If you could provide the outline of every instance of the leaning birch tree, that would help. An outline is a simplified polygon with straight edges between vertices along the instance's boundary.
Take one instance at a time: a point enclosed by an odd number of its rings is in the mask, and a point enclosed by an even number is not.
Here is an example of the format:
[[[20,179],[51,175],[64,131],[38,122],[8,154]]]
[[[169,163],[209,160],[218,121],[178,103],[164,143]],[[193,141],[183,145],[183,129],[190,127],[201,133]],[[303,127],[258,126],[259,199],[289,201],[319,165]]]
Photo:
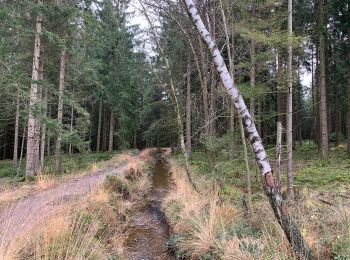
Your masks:
[[[193,1],[191,0],[182,0],[186,7],[189,15],[199,33],[206,44],[211,54],[222,83],[233,100],[238,114],[242,117],[245,133],[252,146],[256,161],[263,176],[265,191],[275,215],[295,253],[304,258],[308,259],[312,259],[312,253],[304,239],[298,227],[290,215],[275,184],[273,173],[260,137],[257,131],[255,124],[239,91],[235,85],[222,56],[215,42],[203,22]]]

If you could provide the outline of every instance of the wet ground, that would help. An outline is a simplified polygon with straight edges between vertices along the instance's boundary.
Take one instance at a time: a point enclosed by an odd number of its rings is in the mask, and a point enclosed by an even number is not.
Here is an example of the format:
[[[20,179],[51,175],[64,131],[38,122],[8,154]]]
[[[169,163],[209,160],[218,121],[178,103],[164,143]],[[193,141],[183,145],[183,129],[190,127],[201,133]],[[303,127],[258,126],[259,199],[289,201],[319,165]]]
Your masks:
[[[161,210],[161,203],[168,189],[170,177],[169,176],[169,172],[163,159],[158,159],[152,179],[153,187],[145,199],[145,201],[133,212],[129,227],[129,236],[126,242],[127,248],[127,257],[131,260],[171,260],[176,258],[166,250],[166,242],[169,236],[169,228],[166,222],[165,217]]]

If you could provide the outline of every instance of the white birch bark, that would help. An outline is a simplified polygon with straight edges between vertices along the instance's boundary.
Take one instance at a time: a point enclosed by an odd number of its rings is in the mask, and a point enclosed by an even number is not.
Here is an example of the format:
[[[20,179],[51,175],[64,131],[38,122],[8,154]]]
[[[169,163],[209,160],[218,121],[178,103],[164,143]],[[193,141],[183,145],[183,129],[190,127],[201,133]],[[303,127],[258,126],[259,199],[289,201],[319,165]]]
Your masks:
[[[210,51],[213,57],[215,64],[217,70],[220,76],[222,83],[234,101],[235,107],[239,114],[242,118],[245,129],[246,134],[253,147],[257,162],[261,171],[264,176],[272,171],[264,148],[261,140],[259,136],[254,123],[251,117],[244,101],[239,91],[235,86],[227,68],[223,58],[219,50],[205,26],[202,20],[199,15],[197,10],[192,0],[184,0],[192,19],[206,44],[207,44]]]
[[[302,236],[298,227],[289,214],[287,209],[284,204],[281,197],[276,189],[273,176],[269,162],[263,145],[254,123],[251,117],[244,101],[239,91],[234,84],[233,80],[229,73],[223,58],[216,44],[213,40],[210,34],[206,28],[192,0],[183,0],[190,17],[205,43],[206,43],[210,51],[223,85],[231,96],[234,101],[235,106],[239,116],[242,118],[246,135],[252,146],[255,156],[256,161],[265,180],[265,184],[264,187],[272,208],[278,221],[289,241],[295,253],[306,259],[312,259],[312,253]]]
[[[36,19],[35,38],[34,50],[32,72],[32,80],[30,93],[29,112],[27,136],[26,164],[26,176],[33,177],[37,173],[38,169],[37,167],[38,165],[36,161],[39,158],[36,158],[36,153],[39,148],[37,146],[39,142],[36,142],[38,133],[37,132],[38,119],[34,112],[34,109],[38,101],[38,86],[39,74],[41,42],[40,35],[42,31],[42,14],[38,14]],[[42,0],[38,0],[38,4],[42,4]]]

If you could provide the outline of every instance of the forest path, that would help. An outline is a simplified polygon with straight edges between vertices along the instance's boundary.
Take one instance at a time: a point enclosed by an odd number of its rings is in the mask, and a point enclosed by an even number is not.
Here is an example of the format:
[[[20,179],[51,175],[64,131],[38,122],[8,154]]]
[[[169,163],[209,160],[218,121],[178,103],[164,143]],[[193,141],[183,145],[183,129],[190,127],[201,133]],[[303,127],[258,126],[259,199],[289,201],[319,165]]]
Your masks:
[[[8,251],[11,241],[15,241],[24,236],[29,235],[31,230],[41,224],[40,222],[47,218],[44,218],[64,204],[71,202],[78,198],[91,192],[93,188],[102,183],[105,177],[109,174],[119,174],[126,170],[128,166],[127,163],[121,164],[116,163],[111,166],[106,167],[86,175],[75,177],[56,186],[36,193],[24,199],[9,206],[5,209],[1,209],[0,214],[0,256],[4,251]]]

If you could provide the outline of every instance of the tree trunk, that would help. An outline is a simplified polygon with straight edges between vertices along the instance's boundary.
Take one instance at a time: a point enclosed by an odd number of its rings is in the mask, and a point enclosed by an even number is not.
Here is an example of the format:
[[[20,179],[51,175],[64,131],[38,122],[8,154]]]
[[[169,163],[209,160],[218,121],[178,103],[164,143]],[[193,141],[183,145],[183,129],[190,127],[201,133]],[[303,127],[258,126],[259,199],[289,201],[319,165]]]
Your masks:
[[[234,28],[232,28],[232,34],[231,41],[230,43],[229,29],[228,31],[227,21],[225,13],[222,2],[222,0],[219,1],[223,23],[226,41],[227,50],[229,62],[229,71],[232,78],[234,80],[235,67],[234,66],[234,53],[235,55],[234,48]],[[230,97],[228,101],[229,105],[229,128],[230,132],[233,136],[235,122],[234,104],[231,98]],[[234,149],[234,143],[233,141],[230,147],[230,159],[234,159],[235,158]]]
[[[73,131],[74,115],[74,109],[72,106],[71,111],[70,126],[70,132],[72,135]],[[71,141],[69,144],[68,154],[71,155],[73,151],[73,147]]]
[[[59,91],[57,115],[57,120],[60,128],[62,127],[63,109],[63,100],[64,90],[65,70],[66,54],[66,50],[64,47],[61,52],[60,61],[60,66],[59,87]],[[57,139],[56,137],[55,158],[55,172],[57,173],[61,171],[62,171],[61,152],[61,144],[62,138],[61,133],[61,129],[59,129]]]
[[[115,118],[112,110],[111,112],[110,119],[109,136],[109,140],[108,151],[111,153],[113,150],[114,132],[115,122]]]
[[[254,40],[252,40],[251,43],[251,60],[250,77],[250,85],[253,90],[254,91],[256,83],[256,68],[255,64],[256,54],[256,45]],[[256,121],[255,114],[255,106],[256,106],[254,97],[251,97],[250,100],[250,109],[251,115],[253,120]]]
[[[281,52],[278,52],[277,59],[277,121],[280,122],[285,122],[285,115],[286,111],[285,106],[285,88],[283,82],[283,63],[282,56]]]
[[[340,131],[340,117],[341,111],[339,108],[339,104],[340,102],[339,97],[338,90],[337,86],[334,86],[335,103],[335,107],[334,111],[335,115],[335,124],[334,128],[335,132],[335,147],[338,147],[339,145],[339,141],[340,135],[339,137]]]
[[[281,194],[282,183],[281,178],[281,170],[280,172],[281,166],[281,159],[282,141],[282,132],[283,130],[281,122],[278,122],[277,125],[277,134],[276,149],[276,153],[275,157],[276,163],[275,173],[276,173],[276,187],[279,193]]]
[[[137,149],[137,132],[135,128],[133,135],[133,148],[136,149]]]
[[[326,72],[326,66],[325,62],[326,57],[325,42],[324,32],[321,32],[320,35],[320,100],[319,104],[320,108],[320,120],[321,142],[321,147],[323,159],[328,160],[329,152],[328,134],[327,103],[327,95]],[[324,11],[323,13],[324,5],[324,0],[320,0],[319,7],[320,16],[320,20],[322,31],[325,27],[324,22]]]
[[[347,121],[347,151],[349,155],[350,153],[350,62],[348,62],[348,73],[347,77],[348,83],[347,96],[348,102]],[[348,28],[348,49],[347,53],[348,57],[348,61],[350,61],[350,28]]]
[[[294,200],[294,188],[293,165],[293,158],[292,154],[293,150],[293,68],[292,64],[293,60],[292,37],[292,0],[288,0],[288,38],[289,36],[288,45],[288,88],[287,111],[287,152],[287,187],[288,199],[292,201]]]
[[[23,128],[22,141],[20,155],[19,163],[18,163],[16,175],[18,178],[20,170],[22,162],[24,150],[24,146],[26,135],[26,126]]]
[[[38,172],[38,164],[37,160],[40,159],[36,156],[39,150],[39,144],[37,141],[39,133],[37,133],[37,125],[39,124],[37,116],[34,112],[34,108],[38,101],[38,89],[39,87],[37,83],[39,79],[40,56],[41,54],[41,42],[40,35],[42,31],[42,15],[43,14],[39,13],[36,19],[35,38],[34,50],[32,72],[32,79],[33,83],[31,83],[30,97],[29,110],[27,142],[26,161],[26,176],[32,177]],[[38,0],[38,4],[42,4],[42,0]]]
[[[208,81],[207,70],[206,61],[205,57],[206,57],[203,47],[202,41],[203,40],[199,39],[199,43],[201,56],[202,67],[203,75],[203,81],[202,92],[203,104],[204,120],[205,136],[206,138],[209,134],[209,122],[208,95]]]
[[[191,123],[191,70],[190,61],[191,59],[189,57],[188,61],[187,72],[187,85],[186,92],[187,90],[186,97],[186,147],[189,158],[190,158],[192,153],[191,148]]]
[[[3,160],[6,160],[7,158],[7,135],[8,131],[6,126],[5,129],[5,131],[3,141],[3,151],[2,156]]]
[[[49,134],[48,133],[50,129],[49,129],[47,125],[46,124],[46,128],[47,142],[47,148],[46,146],[47,155],[50,156],[51,154],[51,139]],[[48,117],[51,118],[52,112],[52,108],[50,102],[51,98],[49,96],[48,98]]]
[[[312,254],[303,237],[299,229],[289,214],[278,191],[275,186],[273,174],[263,145],[254,123],[251,117],[244,101],[240,93],[234,84],[232,79],[228,71],[224,60],[218,48],[204,24],[192,0],[183,0],[191,19],[207,45],[214,60],[223,85],[234,100],[236,109],[240,117],[242,118],[247,138],[251,142],[257,163],[258,164],[265,181],[265,190],[277,219],[284,231],[295,253],[307,259],[312,259]]]
[[[36,164],[35,167],[39,171],[41,171],[40,155],[41,135],[41,126],[39,118],[37,121],[36,128],[35,143],[35,147],[38,149],[35,149],[35,160],[34,160]],[[44,72],[43,68],[44,66],[42,54],[40,55],[39,72],[39,81],[40,83],[38,85],[38,97],[39,103],[42,99],[42,94],[43,87],[42,82],[44,78]],[[40,114],[39,117],[42,117],[43,115],[44,114]]]
[[[19,126],[20,108],[20,93],[18,85],[17,86],[17,90],[16,107],[15,126],[14,146],[13,157],[13,167],[16,168],[18,164],[18,149],[19,131]]]
[[[252,204],[251,193],[252,195],[251,188],[251,179],[249,163],[248,152],[245,136],[244,128],[242,119],[243,118],[239,117],[239,121],[241,136],[242,143],[243,149],[244,157],[246,172],[247,191],[247,195],[248,199],[247,203],[247,207],[250,218],[251,216],[252,208]]]
[[[317,116],[316,115],[316,107],[315,109],[316,103],[316,99],[317,101],[316,94],[316,89],[314,79],[315,75],[315,71],[314,66],[315,68],[314,61],[314,56],[315,58],[314,51],[314,47],[312,44],[311,49],[311,54],[312,52],[311,59],[311,85],[312,103],[312,117],[314,122],[311,134],[311,138],[313,138],[315,144],[317,143],[316,140],[316,129],[315,125]]]
[[[140,3],[144,12],[145,17],[151,27],[151,31],[155,41],[158,49],[161,55],[165,62],[166,71],[167,71],[170,88],[170,97],[174,105],[174,109],[176,118],[176,122],[178,127],[178,136],[182,153],[185,158],[186,170],[187,176],[189,181],[191,185],[195,190],[197,189],[195,184],[190,173],[189,155],[188,154],[186,148],[184,136],[183,121],[176,92],[175,85],[173,79],[172,71],[171,70],[169,61],[157,37],[156,32],[144,6],[142,2],[139,0],[139,4]]]
[[[101,137],[101,133],[102,117],[102,112],[103,104],[101,99],[100,98],[99,105],[98,122],[97,140],[97,142],[96,151],[98,152],[100,151]]]
[[[109,127],[109,120],[107,119],[108,117],[108,112],[106,107],[104,107],[103,110],[103,118],[102,122],[103,126],[102,131],[102,151],[106,151],[108,147],[107,147]]]
[[[41,135],[40,154],[40,168],[43,169],[45,164],[45,153],[46,139],[46,135],[47,127],[45,122],[44,121],[41,127]],[[48,89],[46,86],[43,90],[44,94],[44,113],[43,111],[44,116],[47,116],[48,110]]]

